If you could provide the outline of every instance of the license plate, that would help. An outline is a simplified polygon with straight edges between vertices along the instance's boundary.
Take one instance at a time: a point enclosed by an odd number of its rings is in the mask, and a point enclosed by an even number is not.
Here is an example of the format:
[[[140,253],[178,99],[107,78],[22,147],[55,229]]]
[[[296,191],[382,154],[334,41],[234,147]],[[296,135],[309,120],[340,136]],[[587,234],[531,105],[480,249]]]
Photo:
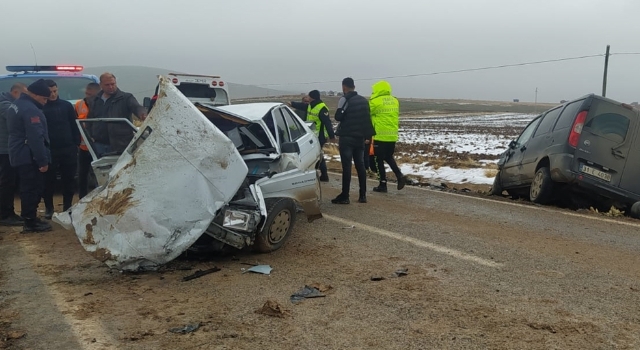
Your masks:
[[[606,181],[609,182],[611,181],[611,174],[604,172],[592,167],[583,164],[582,166],[581,164],[581,172],[588,174]]]
[[[204,84],[208,84],[208,82],[206,79],[194,78],[184,78],[180,80],[184,81],[182,82],[197,83]]]

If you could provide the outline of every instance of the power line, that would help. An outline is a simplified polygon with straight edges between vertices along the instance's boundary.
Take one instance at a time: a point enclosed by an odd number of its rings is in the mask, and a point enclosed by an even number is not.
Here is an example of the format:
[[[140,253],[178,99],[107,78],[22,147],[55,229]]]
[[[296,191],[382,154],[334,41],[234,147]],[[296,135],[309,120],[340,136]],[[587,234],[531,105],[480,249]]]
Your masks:
[[[487,70],[498,69],[512,67],[541,64],[564,61],[575,60],[598,57],[603,57],[605,54],[596,54],[592,55],[589,55],[555,59],[510,64],[498,65],[474,68],[424,73],[400,75],[366,78],[357,78],[358,81],[380,80],[387,79],[403,78],[414,77],[448,74]],[[256,84],[258,86],[272,86],[295,85],[325,84],[328,83],[338,83],[342,80],[333,80],[329,81],[315,81],[309,82],[287,83]],[[635,53],[621,53],[624,54],[637,54]]]
[[[617,55],[640,55],[640,53],[611,53],[610,56]]]

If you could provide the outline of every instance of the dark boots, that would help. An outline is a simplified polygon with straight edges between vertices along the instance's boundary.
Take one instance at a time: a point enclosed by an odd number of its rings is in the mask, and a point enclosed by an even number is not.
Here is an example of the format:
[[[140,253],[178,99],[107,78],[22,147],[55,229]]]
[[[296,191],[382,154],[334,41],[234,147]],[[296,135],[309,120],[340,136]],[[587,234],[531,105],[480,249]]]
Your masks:
[[[373,191],[376,192],[386,193],[387,191],[387,182],[385,181],[381,181],[378,186],[373,188]]]
[[[52,230],[52,226],[48,223],[38,218],[34,219],[25,219],[22,233],[43,232],[50,231]]]

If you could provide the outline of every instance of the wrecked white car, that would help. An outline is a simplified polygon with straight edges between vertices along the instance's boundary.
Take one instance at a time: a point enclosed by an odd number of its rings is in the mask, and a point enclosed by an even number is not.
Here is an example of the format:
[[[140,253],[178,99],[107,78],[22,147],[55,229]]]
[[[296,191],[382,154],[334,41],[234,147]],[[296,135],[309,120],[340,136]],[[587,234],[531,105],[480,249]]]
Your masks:
[[[217,107],[193,104],[177,90],[167,78],[161,76],[159,97],[153,110],[139,129],[124,119],[101,119],[77,121],[94,159],[93,166],[99,186],[67,211],[54,215],[54,220],[68,229],[74,229],[83,247],[95,257],[111,267],[123,270],[151,270],[174,259],[188,249],[204,249],[220,251],[230,248],[243,249],[249,247],[259,252],[269,252],[280,248],[290,234],[298,207],[302,208],[310,221],[322,216],[319,207],[320,188],[315,165],[323,154],[317,137],[286,105],[278,103],[260,103]],[[92,124],[109,130],[109,137],[130,138],[128,145],[121,154],[109,152],[109,145],[95,144],[91,137]]]

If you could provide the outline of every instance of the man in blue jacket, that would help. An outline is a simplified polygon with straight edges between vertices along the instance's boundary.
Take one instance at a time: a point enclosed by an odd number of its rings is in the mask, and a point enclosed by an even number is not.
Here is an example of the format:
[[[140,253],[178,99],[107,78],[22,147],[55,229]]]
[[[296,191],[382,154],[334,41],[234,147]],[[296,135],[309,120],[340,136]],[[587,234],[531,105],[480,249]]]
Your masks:
[[[16,215],[14,205],[14,200],[16,189],[16,170],[11,166],[9,158],[8,141],[9,134],[7,126],[6,114],[13,103],[22,93],[27,91],[27,86],[21,83],[16,83],[11,87],[10,92],[4,92],[0,94],[0,225],[7,226],[22,226],[25,222],[20,216]]]
[[[58,87],[55,81],[49,79],[45,81],[49,87],[51,94],[48,101],[43,108],[43,112],[46,118],[50,143],[51,160],[49,170],[44,174],[45,179],[43,199],[45,204],[45,219],[51,219],[54,211],[53,198],[57,174],[59,170],[63,189],[63,211],[68,210],[71,206],[75,190],[75,182],[74,178],[77,170],[77,156],[80,143],[80,133],[76,121],[77,116],[73,105],[69,102],[58,97]]]
[[[7,113],[7,119],[9,134],[9,156],[11,164],[17,171],[20,181],[21,215],[24,220],[23,233],[48,231],[52,229],[51,225],[37,217],[37,209],[43,193],[43,173],[47,172],[50,161],[49,140],[47,122],[42,110],[50,95],[50,90],[44,79],[40,79],[28,86],[27,91],[20,96],[9,109]]]

